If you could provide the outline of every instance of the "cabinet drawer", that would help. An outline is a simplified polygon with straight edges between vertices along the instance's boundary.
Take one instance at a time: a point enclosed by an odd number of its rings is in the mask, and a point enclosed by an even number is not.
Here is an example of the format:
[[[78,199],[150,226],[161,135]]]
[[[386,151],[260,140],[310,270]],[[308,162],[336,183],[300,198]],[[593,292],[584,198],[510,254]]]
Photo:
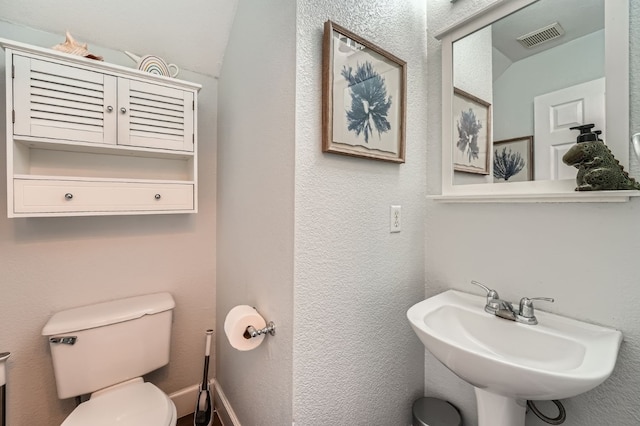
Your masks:
[[[43,213],[82,212],[134,212],[151,211],[194,210],[194,186],[190,183],[155,183],[113,182],[49,180],[14,179],[14,213],[19,214]]]

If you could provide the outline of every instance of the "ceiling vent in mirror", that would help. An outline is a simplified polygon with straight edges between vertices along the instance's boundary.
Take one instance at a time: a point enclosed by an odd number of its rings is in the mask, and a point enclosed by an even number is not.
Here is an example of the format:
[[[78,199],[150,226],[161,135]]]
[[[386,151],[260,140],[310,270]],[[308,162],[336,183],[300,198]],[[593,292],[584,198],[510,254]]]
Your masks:
[[[532,48],[541,44],[557,38],[563,35],[565,32],[558,22],[554,23],[524,35],[517,38],[517,41],[525,47],[528,48]]]

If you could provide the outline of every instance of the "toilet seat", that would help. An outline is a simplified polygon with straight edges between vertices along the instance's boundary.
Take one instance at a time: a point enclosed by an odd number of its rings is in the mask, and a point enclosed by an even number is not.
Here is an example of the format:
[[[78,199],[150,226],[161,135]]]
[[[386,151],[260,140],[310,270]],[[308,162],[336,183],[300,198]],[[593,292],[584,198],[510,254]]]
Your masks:
[[[115,389],[102,391],[97,395],[79,405],[65,420],[60,426],[174,426],[176,422],[176,408],[170,398],[154,385],[140,380],[129,384],[119,386]]]

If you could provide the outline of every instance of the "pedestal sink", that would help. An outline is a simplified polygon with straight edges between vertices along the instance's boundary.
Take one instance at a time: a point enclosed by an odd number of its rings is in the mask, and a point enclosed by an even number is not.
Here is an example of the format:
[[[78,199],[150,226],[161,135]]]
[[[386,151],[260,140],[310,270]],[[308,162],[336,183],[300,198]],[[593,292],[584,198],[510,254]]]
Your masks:
[[[507,320],[485,312],[484,307],[487,298],[453,290],[449,290],[418,303],[408,309],[407,316],[413,329],[428,350],[452,372],[475,387],[478,409],[479,426],[524,426],[526,400],[547,400],[569,398],[593,389],[609,377],[615,365],[622,335],[619,331],[536,310],[538,325],[527,325]]]

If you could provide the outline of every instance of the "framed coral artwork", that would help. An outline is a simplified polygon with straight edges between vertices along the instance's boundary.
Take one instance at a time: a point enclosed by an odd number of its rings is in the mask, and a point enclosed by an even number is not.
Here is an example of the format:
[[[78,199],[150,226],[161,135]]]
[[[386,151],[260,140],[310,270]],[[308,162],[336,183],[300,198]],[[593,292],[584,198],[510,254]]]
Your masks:
[[[534,172],[533,136],[526,136],[522,137],[514,138],[493,142],[493,170],[494,182],[510,182],[529,181],[534,180]]]
[[[458,88],[454,88],[454,92],[452,109],[453,113],[453,168],[457,171],[486,175],[490,174],[489,165],[491,138],[491,104]]]
[[[324,28],[323,53],[323,138],[322,151],[326,152],[400,163],[404,163],[405,159],[406,69],[406,62],[346,29],[328,20]]]

